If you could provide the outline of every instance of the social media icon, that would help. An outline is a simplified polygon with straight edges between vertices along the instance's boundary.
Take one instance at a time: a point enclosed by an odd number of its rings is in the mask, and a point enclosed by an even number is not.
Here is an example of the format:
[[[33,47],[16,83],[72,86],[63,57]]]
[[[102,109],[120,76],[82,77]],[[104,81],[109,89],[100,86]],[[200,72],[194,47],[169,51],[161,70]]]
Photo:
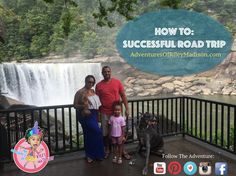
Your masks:
[[[225,162],[216,162],[215,165],[215,175],[220,176],[224,176],[228,174],[228,164]]]
[[[155,162],[154,165],[154,174],[161,175],[167,174],[166,173],[166,163],[164,162]]]
[[[210,162],[200,162],[199,167],[199,174],[202,175],[210,175],[212,172],[212,170]]]
[[[190,162],[185,163],[184,168],[184,172],[188,175],[194,175],[197,171],[197,166],[194,162],[188,161]]]
[[[182,167],[180,163],[176,161],[173,161],[168,164],[168,169],[169,173],[173,175],[177,175],[181,172],[182,168]]]

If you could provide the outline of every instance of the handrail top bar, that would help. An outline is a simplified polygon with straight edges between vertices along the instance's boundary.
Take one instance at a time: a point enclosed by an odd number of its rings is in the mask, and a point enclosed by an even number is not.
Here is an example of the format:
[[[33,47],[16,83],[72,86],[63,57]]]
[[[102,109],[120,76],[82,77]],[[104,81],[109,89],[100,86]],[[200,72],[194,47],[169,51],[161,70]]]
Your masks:
[[[182,98],[185,96],[162,96],[164,97],[156,96],[155,98],[155,96],[151,98],[147,97],[145,97],[139,98],[141,97],[137,98],[131,98],[127,100],[130,102],[143,101],[147,101],[160,100],[173,99]]]
[[[53,109],[68,108],[73,107],[73,104],[68,104],[64,105],[60,105],[46,106],[37,106],[24,108],[10,109],[6,109],[0,110],[0,114],[2,112],[7,112],[11,111],[9,112],[19,111],[34,110],[42,110]]]
[[[144,101],[162,100],[172,99],[185,98],[193,99],[201,101],[205,101],[206,102],[218,104],[232,107],[236,107],[236,104],[233,104],[221,102],[213,100],[209,100],[201,98],[194,97],[190,96],[169,96],[171,97],[165,96],[167,97],[157,97],[149,98],[147,97],[139,99],[141,98],[133,98],[128,100],[129,102]]]
[[[195,100],[204,101],[206,102],[218,104],[226,106],[235,107],[236,109],[236,104],[232,104],[223,102],[221,102],[214,100],[209,100],[201,98],[194,97],[190,96],[183,96],[183,98],[187,98]]]
[[[146,101],[162,100],[175,99],[184,98],[188,98],[190,99],[202,101],[212,103],[223,105],[227,106],[234,107],[236,108],[236,104],[233,104],[225,103],[213,100],[207,100],[202,98],[198,98],[189,96],[169,96],[171,97],[165,96],[167,97],[157,97],[147,98],[149,97],[141,98],[134,98],[128,99],[129,102]],[[39,110],[52,109],[69,108],[73,107],[73,104],[65,104],[67,105],[62,105],[46,106],[30,107],[24,108],[10,109],[6,109],[0,110],[0,113],[7,112],[21,111],[32,110]]]

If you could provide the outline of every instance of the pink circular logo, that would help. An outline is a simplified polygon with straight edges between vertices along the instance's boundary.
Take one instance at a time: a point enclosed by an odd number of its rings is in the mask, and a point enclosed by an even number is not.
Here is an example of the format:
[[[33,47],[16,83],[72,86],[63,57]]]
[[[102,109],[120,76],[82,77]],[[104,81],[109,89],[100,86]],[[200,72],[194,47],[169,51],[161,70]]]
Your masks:
[[[38,172],[44,168],[47,164],[49,160],[49,150],[47,144],[43,141],[41,141],[40,145],[36,148],[32,148],[32,146],[27,142],[25,138],[21,138],[23,139],[20,139],[16,145],[15,144],[14,150],[10,150],[13,152],[13,157],[14,161],[18,168],[25,172],[30,173],[34,173]]]

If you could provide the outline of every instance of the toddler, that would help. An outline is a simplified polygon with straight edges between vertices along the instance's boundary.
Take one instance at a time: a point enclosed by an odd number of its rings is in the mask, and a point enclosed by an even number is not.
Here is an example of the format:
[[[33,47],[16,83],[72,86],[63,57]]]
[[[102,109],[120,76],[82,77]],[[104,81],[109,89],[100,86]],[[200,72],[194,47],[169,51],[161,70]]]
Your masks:
[[[113,106],[113,114],[110,118],[109,123],[110,130],[110,134],[109,134],[111,138],[113,146],[114,146],[113,151],[113,160],[111,160],[115,163],[121,164],[122,162],[122,161],[123,143],[125,139],[124,130],[125,132],[125,120],[123,116],[121,116],[121,105],[119,102],[115,102]]]

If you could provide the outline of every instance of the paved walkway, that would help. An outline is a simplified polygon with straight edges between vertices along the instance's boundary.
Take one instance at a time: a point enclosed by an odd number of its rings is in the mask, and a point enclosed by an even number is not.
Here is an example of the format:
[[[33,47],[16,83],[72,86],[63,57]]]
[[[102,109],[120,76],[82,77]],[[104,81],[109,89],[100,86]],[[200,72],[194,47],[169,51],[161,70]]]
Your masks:
[[[91,164],[89,164],[85,161],[83,152],[76,152],[59,156],[55,156],[55,160],[50,162],[42,171],[33,175],[41,176],[101,176],[137,176],[141,174],[145,158],[139,155],[136,161],[136,165],[129,165],[129,161],[125,160],[122,165],[113,164],[111,161],[111,156],[109,159],[102,161],[97,161]],[[236,174],[236,156],[231,155],[235,158],[235,160],[229,158],[211,150],[210,151],[211,146],[198,142],[190,141],[181,137],[172,137],[168,138],[165,138],[165,153],[167,158],[159,157],[151,155],[149,167],[149,172],[148,176],[154,175],[153,170],[153,162],[166,162],[167,166],[171,161],[176,161],[180,162],[183,168],[184,163],[188,161],[192,161],[196,163],[198,167],[200,162],[211,162],[212,166],[213,166],[211,175],[215,175],[214,172],[214,168],[215,162],[227,162],[229,166],[229,176],[235,176]],[[13,164],[6,165],[3,171],[0,171],[0,176],[19,176],[32,175],[22,172]],[[210,159],[206,159],[192,158],[180,159],[179,154],[184,154],[188,156],[190,154],[199,156],[202,155],[213,156],[214,158]],[[135,146],[134,144],[126,146],[129,150],[133,150]],[[175,154],[179,158],[175,159],[167,157],[174,157]],[[185,175],[183,171],[178,175]],[[167,170],[167,175],[171,175]],[[199,175],[198,172],[194,175]]]

